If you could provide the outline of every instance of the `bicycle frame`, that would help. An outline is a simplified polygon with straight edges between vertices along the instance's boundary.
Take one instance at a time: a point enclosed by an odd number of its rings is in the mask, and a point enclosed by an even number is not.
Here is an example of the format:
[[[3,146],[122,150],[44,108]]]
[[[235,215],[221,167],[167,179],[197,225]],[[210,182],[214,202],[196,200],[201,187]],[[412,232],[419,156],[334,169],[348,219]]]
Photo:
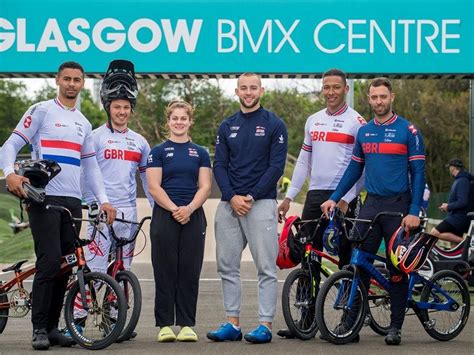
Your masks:
[[[426,278],[422,276],[417,272],[411,272],[409,275],[409,282],[407,299],[406,303],[408,307],[413,309],[422,322],[426,320],[421,319],[420,310],[430,309],[433,310],[454,311],[458,309],[460,305],[446,292]],[[349,310],[352,308],[357,294],[357,287],[361,281],[359,269],[360,267],[364,272],[377,281],[385,290],[390,291],[390,283],[372,264],[373,259],[386,263],[386,259],[380,256],[369,253],[362,250],[356,245],[352,253],[350,267],[354,272],[354,276],[350,292],[348,301],[345,308]],[[413,292],[415,285],[421,283],[424,285],[428,285],[444,296],[448,302],[441,303],[436,301],[428,302],[417,301],[413,299]],[[336,305],[338,304],[344,290],[339,290]],[[372,227],[380,213],[374,219],[371,223]],[[364,237],[368,236],[368,231],[367,233]]]

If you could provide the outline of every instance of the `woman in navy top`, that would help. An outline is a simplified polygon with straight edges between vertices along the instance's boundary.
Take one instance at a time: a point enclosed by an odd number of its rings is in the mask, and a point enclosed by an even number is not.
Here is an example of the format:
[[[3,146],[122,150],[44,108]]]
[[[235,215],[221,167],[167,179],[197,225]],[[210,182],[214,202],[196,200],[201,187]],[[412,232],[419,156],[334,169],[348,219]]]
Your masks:
[[[165,111],[169,133],[168,140],[152,149],[148,159],[147,172],[148,189],[155,202],[153,210],[150,234],[152,250],[152,259],[155,281],[155,316],[156,326],[160,327],[158,342],[183,341],[197,341],[197,337],[192,328],[195,324],[196,309],[200,274],[203,260],[206,229],[207,223],[202,206],[208,197],[211,189],[211,174],[209,154],[203,147],[191,142],[188,132],[193,123],[193,108],[189,103],[182,101],[170,102]],[[173,324],[182,327],[177,337],[171,328]]]

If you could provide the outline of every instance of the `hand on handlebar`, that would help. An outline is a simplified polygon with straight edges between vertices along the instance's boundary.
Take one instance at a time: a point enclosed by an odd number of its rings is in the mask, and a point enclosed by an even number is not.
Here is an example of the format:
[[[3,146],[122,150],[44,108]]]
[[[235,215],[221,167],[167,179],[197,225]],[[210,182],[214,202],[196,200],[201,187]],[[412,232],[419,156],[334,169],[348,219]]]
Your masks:
[[[336,202],[332,200],[327,200],[320,206],[323,213],[326,217],[327,218],[329,218],[329,212],[333,211],[336,207]]]
[[[418,228],[420,224],[420,219],[418,216],[412,215],[407,215],[402,219],[401,226],[404,227],[405,231],[407,232],[414,229]]]
[[[6,178],[6,186],[9,192],[10,192],[20,198],[27,198],[27,194],[23,188],[23,183],[27,182],[30,183],[29,179],[23,176],[18,175],[14,173],[10,173]]]
[[[106,223],[110,225],[113,223],[116,217],[117,210],[109,203],[105,203],[101,205],[100,210],[106,213],[107,219]]]

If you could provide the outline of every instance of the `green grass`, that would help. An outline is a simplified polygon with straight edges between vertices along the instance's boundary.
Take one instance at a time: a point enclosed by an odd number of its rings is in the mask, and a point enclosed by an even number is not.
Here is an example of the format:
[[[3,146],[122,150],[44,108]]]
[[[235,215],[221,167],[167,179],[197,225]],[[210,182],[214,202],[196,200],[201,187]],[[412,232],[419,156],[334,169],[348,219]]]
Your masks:
[[[33,260],[34,258],[33,242],[30,228],[24,230],[14,235],[9,225],[11,221],[10,209],[13,209],[15,216],[19,217],[20,212],[19,209],[19,199],[9,194],[0,194],[0,263],[8,263],[23,259],[28,259]],[[26,211],[24,212],[25,220],[27,217]]]

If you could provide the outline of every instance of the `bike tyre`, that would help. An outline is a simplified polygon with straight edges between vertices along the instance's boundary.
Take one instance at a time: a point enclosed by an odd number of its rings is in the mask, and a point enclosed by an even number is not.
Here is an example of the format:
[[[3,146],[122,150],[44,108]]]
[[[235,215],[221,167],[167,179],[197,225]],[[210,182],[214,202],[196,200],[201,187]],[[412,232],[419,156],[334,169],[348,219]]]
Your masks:
[[[73,339],[82,347],[89,350],[97,350],[105,348],[111,345],[117,340],[121,333],[125,324],[127,308],[124,292],[118,283],[111,276],[97,272],[84,273],[84,279],[85,285],[94,285],[88,289],[93,289],[96,284],[101,288],[105,285],[104,294],[98,297],[96,291],[90,293],[95,295],[95,299],[91,301],[95,304],[102,304],[110,296],[112,292],[117,296],[114,299],[114,306],[117,311],[117,316],[115,324],[110,332],[100,338],[98,337],[93,339],[83,334],[78,328],[75,323],[74,314],[74,307],[76,296],[79,292],[79,284],[76,280],[71,286],[66,297],[64,313],[65,317],[66,325]],[[104,313],[103,307],[98,307],[102,318]]]
[[[360,281],[357,286],[357,292],[360,299],[360,305],[355,316],[355,321],[347,327],[341,327],[345,333],[336,333],[336,329],[343,321],[343,316],[339,318],[338,325],[333,326],[335,322],[331,321],[337,309],[333,301],[329,300],[328,295],[335,291],[339,297],[339,290],[341,281],[348,283],[345,287],[348,290],[352,284],[354,276],[353,272],[348,270],[342,270],[331,275],[322,286],[318,294],[316,302],[316,316],[317,324],[323,338],[334,344],[346,344],[351,342],[356,338],[364,324],[366,313],[367,315],[367,294],[363,285]],[[348,291],[342,295],[343,300],[338,309],[342,310],[347,300]]]
[[[453,327],[450,329],[441,330],[437,325],[442,322],[437,322],[436,314],[445,314],[452,311],[446,311],[420,310],[422,318],[429,322],[433,322],[433,326],[425,326],[425,331],[433,338],[439,341],[448,341],[453,339],[461,333],[468,321],[470,310],[470,297],[468,288],[463,278],[456,272],[449,270],[447,270],[436,272],[430,280],[434,284],[436,284],[446,292],[451,293],[446,288],[446,282],[448,282],[456,288],[460,297],[459,302],[459,317],[453,320]],[[424,287],[420,297],[420,302],[427,302],[442,295],[436,292],[430,284],[426,284]],[[442,317],[445,319],[448,317]]]
[[[6,326],[8,319],[9,312],[9,308],[2,308],[4,309],[0,309],[0,334],[2,334]],[[2,293],[1,295],[0,293],[0,304],[4,303],[8,303],[8,298],[6,293]]]
[[[119,337],[118,336],[117,342],[122,342],[130,339],[131,336],[136,327],[140,317],[142,304],[142,294],[140,284],[138,279],[136,275],[130,271],[126,270],[118,273],[115,278],[119,284],[124,290],[125,297],[127,302],[126,306],[127,308],[127,319],[123,330]],[[128,295],[129,291],[133,293],[133,297],[132,304],[130,304]],[[127,288],[123,287],[122,282]]]

